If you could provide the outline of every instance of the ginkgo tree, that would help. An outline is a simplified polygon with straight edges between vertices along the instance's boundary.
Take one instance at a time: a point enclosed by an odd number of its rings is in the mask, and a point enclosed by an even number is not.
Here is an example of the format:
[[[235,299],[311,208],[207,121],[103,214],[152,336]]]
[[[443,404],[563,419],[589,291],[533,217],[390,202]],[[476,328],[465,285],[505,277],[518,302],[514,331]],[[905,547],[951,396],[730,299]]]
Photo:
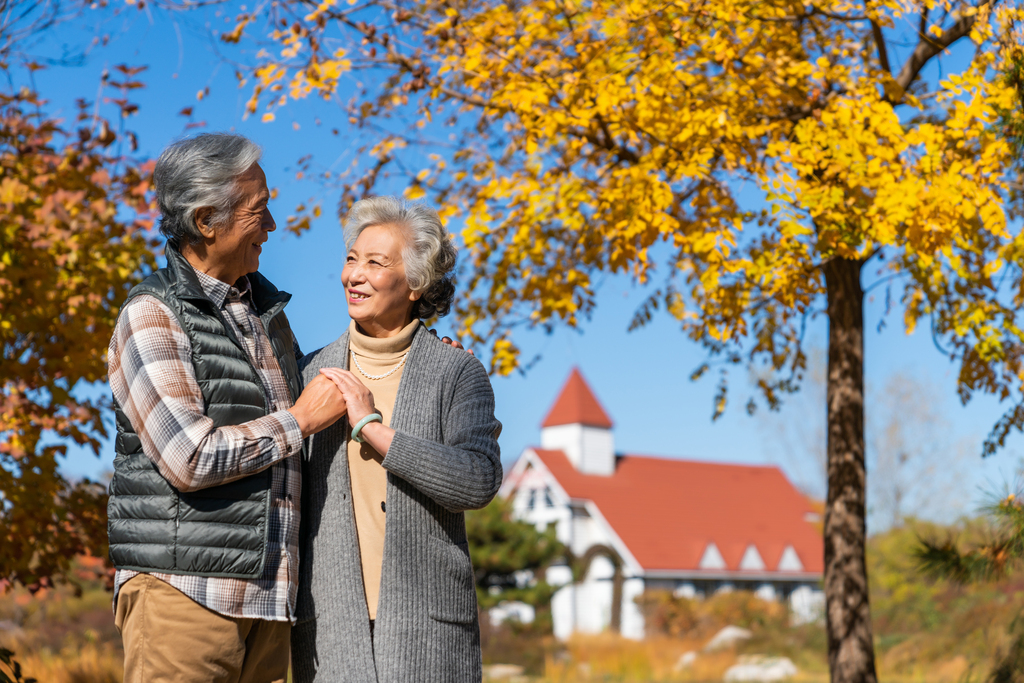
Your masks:
[[[519,326],[579,325],[593,309],[601,273],[624,274],[649,287],[650,297],[632,322],[638,326],[663,309],[709,352],[708,369],[723,373],[714,414],[725,410],[729,367],[753,368],[764,400],[773,407],[800,383],[805,366],[804,329],[817,314],[828,318],[828,490],[824,522],[826,623],[833,681],[876,681],[865,562],[864,367],[864,288],[877,276],[910,333],[923,321],[960,368],[959,389],[963,401],[980,391],[996,395],[1010,406],[985,443],[987,454],[1024,422],[1024,337],[1016,313],[1023,296],[1024,239],[1013,223],[1020,208],[1020,140],[1022,9],[1010,2],[934,0],[578,0],[302,2],[281,0],[243,14],[224,40],[272,39],[241,79],[250,92],[249,111],[271,121],[290,102],[313,96],[336,102],[348,120],[373,138],[341,177],[342,205],[407,177],[408,197],[430,196],[461,229],[467,257],[459,311],[463,337],[492,347],[492,369],[507,374],[520,362],[513,331]]]

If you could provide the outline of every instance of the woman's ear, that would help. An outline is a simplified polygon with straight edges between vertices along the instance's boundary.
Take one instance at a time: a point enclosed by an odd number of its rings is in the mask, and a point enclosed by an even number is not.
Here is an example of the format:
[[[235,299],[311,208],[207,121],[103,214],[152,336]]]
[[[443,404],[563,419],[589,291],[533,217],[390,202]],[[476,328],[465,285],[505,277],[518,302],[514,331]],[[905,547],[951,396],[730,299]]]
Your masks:
[[[423,292],[410,291],[409,300],[414,302],[419,300],[422,296]]]
[[[196,210],[194,215],[195,219],[195,223],[198,230],[206,239],[213,239],[215,234],[215,230],[210,222],[214,211],[213,207],[201,207]]]

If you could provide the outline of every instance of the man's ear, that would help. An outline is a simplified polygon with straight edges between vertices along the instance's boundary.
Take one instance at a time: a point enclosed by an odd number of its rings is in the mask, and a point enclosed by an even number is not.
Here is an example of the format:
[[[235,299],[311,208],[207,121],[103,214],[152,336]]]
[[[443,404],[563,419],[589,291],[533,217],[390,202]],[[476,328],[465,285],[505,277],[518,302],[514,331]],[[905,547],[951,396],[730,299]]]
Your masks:
[[[213,239],[215,234],[215,230],[210,222],[214,212],[214,207],[200,207],[195,212],[195,223],[198,230],[206,239]]]

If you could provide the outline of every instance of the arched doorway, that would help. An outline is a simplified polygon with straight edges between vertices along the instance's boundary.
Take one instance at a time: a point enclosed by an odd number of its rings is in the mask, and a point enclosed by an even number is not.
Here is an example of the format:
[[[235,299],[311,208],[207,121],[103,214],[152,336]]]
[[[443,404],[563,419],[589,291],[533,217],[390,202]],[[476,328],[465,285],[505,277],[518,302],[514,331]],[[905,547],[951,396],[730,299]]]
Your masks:
[[[602,544],[592,546],[580,557],[575,559],[573,563],[574,567],[573,571],[575,583],[582,583],[585,579],[595,558],[603,557],[609,560],[613,566],[612,587],[612,600],[610,620],[610,630],[617,634],[621,632],[622,602],[624,580],[622,571],[623,563],[621,556],[611,547]]]

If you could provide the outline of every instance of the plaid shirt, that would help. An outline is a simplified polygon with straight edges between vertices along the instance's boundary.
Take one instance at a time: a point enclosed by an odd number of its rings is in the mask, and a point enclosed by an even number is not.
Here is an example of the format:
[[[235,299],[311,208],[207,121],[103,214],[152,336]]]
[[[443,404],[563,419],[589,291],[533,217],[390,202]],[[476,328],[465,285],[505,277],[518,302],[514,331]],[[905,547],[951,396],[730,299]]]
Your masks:
[[[214,428],[212,420],[204,414],[204,400],[192,366],[190,340],[172,312],[156,298],[145,294],[132,300],[121,313],[108,349],[109,375],[112,393],[140,437],[144,453],[155,463],[160,473],[178,490],[191,491],[222,484],[272,468],[271,506],[266,564],[261,578],[251,580],[151,573],[207,608],[226,616],[293,622],[298,578],[298,545],[300,510],[300,459],[302,436],[297,420],[287,411],[292,405],[286,380],[273,353],[269,338],[253,306],[248,278],[239,280],[240,290],[196,270],[203,291],[220,310],[245,349],[266,388],[267,416],[239,425]],[[115,606],[120,587],[139,572],[119,569],[115,578]]]

